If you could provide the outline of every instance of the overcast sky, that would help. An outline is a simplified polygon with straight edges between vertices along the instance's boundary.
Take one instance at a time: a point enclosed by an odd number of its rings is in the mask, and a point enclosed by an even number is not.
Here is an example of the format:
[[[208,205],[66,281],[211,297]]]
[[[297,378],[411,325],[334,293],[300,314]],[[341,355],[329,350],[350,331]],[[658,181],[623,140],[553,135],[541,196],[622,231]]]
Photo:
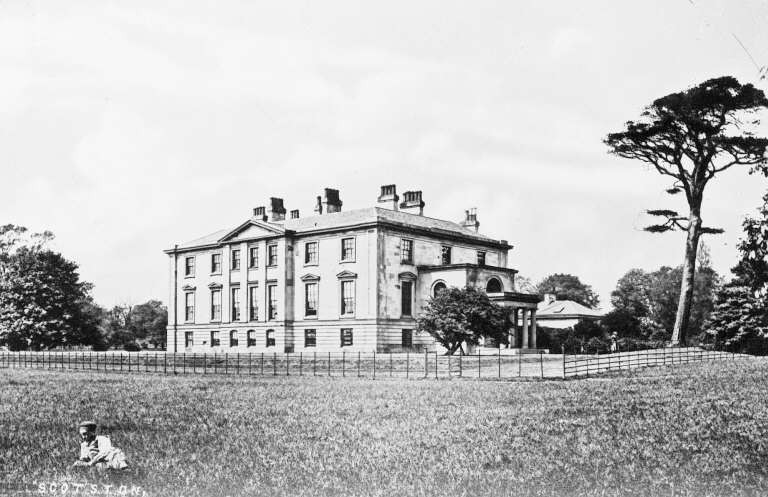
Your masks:
[[[95,284],[94,297],[103,305],[168,298],[167,256],[161,250],[217,230],[237,226],[272,195],[285,198],[286,207],[310,215],[314,198],[325,187],[339,188],[345,210],[373,206],[381,184],[396,183],[399,191],[423,189],[426,215],[460,221],[466,208],[477,207],[482,233],[511,241],[510,265],[535,281],[553,272],[571,272],[595,288],[606,305],[618,278],[632,267],[650,269],[682,263],[683,234],[651,235],[641,231],[645,208],[684,208],[681,202],[662,193],[668,182],[641,164],[607,155],[602,139],[658,97],[725,74],[767,89],[766,81],[757,81],[758,67],[768,63],[768,5],[765,1],[667,0],[637,2],[597,1],[429,1],[109,2],[105,1],[45,2],[8,0],[0,3],[0,221],[56,233],[55,248],[80,264],[82,277]],[[710,184],[703,211],[705,223],[726,228],[725,235],[707,237],[715,267],[724,274],[735,262],[741,219],[756,210],[768,181],[733,169]]]

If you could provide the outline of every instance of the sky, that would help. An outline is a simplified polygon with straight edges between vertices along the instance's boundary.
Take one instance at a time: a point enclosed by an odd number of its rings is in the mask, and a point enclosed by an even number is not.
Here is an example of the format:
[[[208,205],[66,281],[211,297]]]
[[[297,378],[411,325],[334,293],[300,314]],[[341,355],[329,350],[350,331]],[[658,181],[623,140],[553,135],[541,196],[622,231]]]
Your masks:
[[[511,242],[510,265],[535,282],[552,273],[573,273],[598,292],[606,308],[617,280],[632,267],[650,270],[683,262],[684,234],[653,235],[642,231],[649,207],[685,210],[684,200],[663,193],[669,182],[641,163],[609,155],[602,139],[639,115],[656,98],[726,74],[768,90],[768,80],[758,80],[758,68],[768,63],[768,2],[752,0],[566,1],[263,1],[181,2],[80,0],[76,2],[4,0],[0,6],[0,224],[11,223],[57,235],[52,247],[79,264],[82,279],[93,283],[95,301],[106,306],[168,298],[168,263],[164,248],[239,224],[272,196],[284,198],[287,209],[300,209],[307,216],[324,187],[339,188],[344,210],[374,206],[381,185],[395,183],[400,191],[423,190],[426,216],[460,221],[466,208],[477,207],[481,233]],[[725,228],[726,234],[706,237],[714,267],[724,275],[735,263],[742,219],[759,207],[768,179],[731,169],[710,183],[703,209],[704,224]]]

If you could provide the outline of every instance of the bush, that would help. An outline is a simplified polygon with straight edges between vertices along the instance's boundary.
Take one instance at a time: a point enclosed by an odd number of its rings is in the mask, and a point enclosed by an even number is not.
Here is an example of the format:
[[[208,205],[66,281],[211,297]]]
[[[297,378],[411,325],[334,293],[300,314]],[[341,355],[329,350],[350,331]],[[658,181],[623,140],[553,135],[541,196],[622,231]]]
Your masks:
[[[124,344],[123,343],[123,348],[125,351],[132,352],[140,351],[141,349],[140,345],[134,342],[129,342]]]

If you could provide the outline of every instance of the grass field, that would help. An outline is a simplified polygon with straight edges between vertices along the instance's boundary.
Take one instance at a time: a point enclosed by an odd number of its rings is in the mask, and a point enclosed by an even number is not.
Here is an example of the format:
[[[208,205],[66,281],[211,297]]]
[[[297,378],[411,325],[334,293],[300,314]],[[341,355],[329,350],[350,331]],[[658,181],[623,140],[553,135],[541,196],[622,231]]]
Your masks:
[[[5,485],[82,482],[94,477],[67,469],[78,453],[77,421],[95,417],[116,444],[125,450],[132,465],[130,472],[98,483],[137,485],[148,495],[506,495],[768,495],[768,360],[755,360],[658,367],[591,380],[521,382],[331,378],[192,377],[41,370],[0,370],[0,466]]]

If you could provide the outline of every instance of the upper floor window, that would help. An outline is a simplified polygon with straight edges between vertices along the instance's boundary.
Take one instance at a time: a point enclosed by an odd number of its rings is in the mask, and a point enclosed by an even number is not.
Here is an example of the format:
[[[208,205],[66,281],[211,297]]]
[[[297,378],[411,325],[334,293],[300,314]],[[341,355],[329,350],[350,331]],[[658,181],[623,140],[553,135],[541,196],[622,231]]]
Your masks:
[[[413,240],[407,239],[401,239],[401,263],[408,264],[413,264]]]
[[[240,321],[240,287],[232,287],[231,290],[231,321]]]
[[[237,331],[235,330],[231,330],[230,333],[230,347],[236,347],[238,346],[238,342]]]
[[[269,245],[268,248],[268,266],[277,266],[278,262],[278,246],[276,245]]]
[[[306,347],[316,347],[316,330],[314,329],[307,329],[305,330],[304,345]]]
[[[401,281],[401,314],[404,316],[412,316],[413,285],[413,281]]]
[[[231,269],[234,270],[239,270],[241,264],[240,251],[239,249],[235,249],[231,251]]]
[[[258,287],[254,286],[250,286],[248,290],[249,292],[249,304],[248,315],[250,321],[254,321],[258,320]]]
[[[195,256],[185,257],[185,276],[194,276],[195,274]]]
[[[492,278],[487,282],[486,289],[486,293],[499,293],[503,291],[502,283],[496,278]]]
[[[211,321],[221,321],[221,289],[211,289]]]
[[[485,266],[486,262],[486,252],[484,251],[478,251],[477,254],[477,264],[480,266]]]
[[[353,344],[353,330],[350,328],[342,328],[340,331],[340,347],[350,346],[354,345]]]
[[[305,264],[318,264],[318,242],[309,242],[305,244]]]
[[[318,283],[305,283],[305,316],[317,316],[318,298]]]
[[[194,322],[195,304],[195,292],[186,292],[185,295],[185,322]]]
[[[341,240],[341,261],[355,261],[355,238],[345,238]]]
[[[211,340],[210,338],[211,347],[215,347],[220,346],[219,331],[211,331]]]
[[[211,273],[221,273],[221,253],[215,253],[211,255]]]
[[[266,331],[266,347],[273,347],[276,345],[275,336],[275,331],[271,329]]]
[[[352,315],[355,311],[355,284],[354,280],[341,280],[341,315]]]
[[[449,246],[442,246],[441,258],[441,262],[443,265],[447,265],[451,264],[451,247]]]
[[[277,319],[278,310],[277,309],[277,285],[267,285],[268,303],[268,319],[271,320]]]
[[[249,250],[249,266],[250,268],[254,268],[258,267],[259,259],[259,251],[258,247],[250,247]]]

